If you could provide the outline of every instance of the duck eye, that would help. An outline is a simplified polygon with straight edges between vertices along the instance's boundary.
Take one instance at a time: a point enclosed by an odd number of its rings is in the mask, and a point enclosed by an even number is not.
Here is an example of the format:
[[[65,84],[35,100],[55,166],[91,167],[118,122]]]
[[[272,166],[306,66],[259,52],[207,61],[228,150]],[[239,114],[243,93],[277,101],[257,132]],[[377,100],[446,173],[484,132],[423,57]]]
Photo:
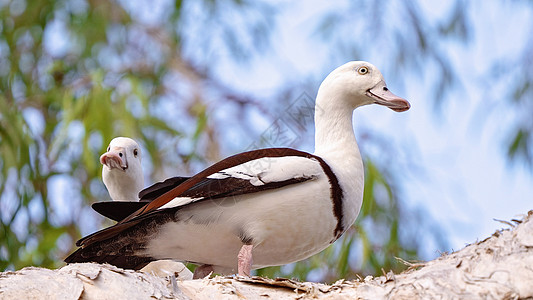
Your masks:
[[[368,71],[368,67],[364,66],[363,66],[359,68],[358,71],[359,74],[363,75],[367,74],[369,70]]]
[[[110,151],[110,147],[108,147],[107,150],[108,153]]]
[[[119,156],[120,157],[124,156],[123,155],[120,151]]]
[[[134,149],[133,153],[136,158],[138,154],[138,150],[136,149]]]

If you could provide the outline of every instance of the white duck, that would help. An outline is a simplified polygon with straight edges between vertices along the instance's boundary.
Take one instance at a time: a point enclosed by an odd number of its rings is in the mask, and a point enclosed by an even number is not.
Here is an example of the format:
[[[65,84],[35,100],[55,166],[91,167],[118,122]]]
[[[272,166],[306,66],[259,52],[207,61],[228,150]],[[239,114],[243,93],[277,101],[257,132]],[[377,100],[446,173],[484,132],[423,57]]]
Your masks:
[[[288,148],[262,149],[243,153],[224,159],[172,188],[164,191],[155,199],[117,224],[81,239],[77,244],[80,248],[66,259],[67,263],[90,261],[111,263],[121,267],[137,269],[156,259],[174,259],[201,264],[201,272],[231,273],[237,271],[241,275],[249,275],[252,269],[285,264],[304,259],[323,250],[337,239],[354,223],[362,204],[364,177],[363,164],[352,128],[352,113],[356,107],[374,103],[386,106],[396,111],[409,110],[409,103],[389,91],[379,70],[368,62],[354,61],[341,66],[328,75],[321,85],[317,94],[315,114],[315,153],[311,154]],[[157,189],[151,189],[150,194],[157,194]]]
[[[103,166],[102,171],[102,179],[113,201],[108,201],[93,203],[92,208],[102,215],[116,221],[120,221],[145,205],[161,193],[169,190],[176,185],[188,179],[188,177],[173,177],[168,179],[163,182],[159,182],[144,190],[139,194],[144,185],[144,178],[141,161],[141,148],[135,140],[125,137],[116,137],[110,143],[105,153],[100,156],[100,161]],[[138,201],[141,196],[141,202]]]
[[[136,141],[130,138],[124,137],[116,137],[110,143],[106,152],[100,156],[100,161],[103,166],[102,173],[102,179],[111,197],[115,201],[137,201],[139,192],[144,188],[144,181],[141,162],[141,149]]]
[[[94,203],[92,207],[101,214],[116,221],[121,220],[146,204],[146,202],[138,202],[139,199],[138,194],[144,186],[144,179],[141,161],[141,149],[137,142],[130,138],[124,137],[116,137],[110,143],[106,152],[100,156],[100,161],[103,166],[102,173],[103,181],[111,197],[114,202],[104,202]],[[158,260],[150,263],[140,270],[141,271],[163,277],[177,274],[180,280],[192,279],[192,273],[182,263],[169,260]]]

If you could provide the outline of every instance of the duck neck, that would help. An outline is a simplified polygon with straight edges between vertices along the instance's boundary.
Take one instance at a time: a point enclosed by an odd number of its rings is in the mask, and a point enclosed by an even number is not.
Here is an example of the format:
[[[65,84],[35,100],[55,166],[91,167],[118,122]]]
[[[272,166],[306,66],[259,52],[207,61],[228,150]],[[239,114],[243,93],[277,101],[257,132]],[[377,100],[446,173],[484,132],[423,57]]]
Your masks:
[[[338,179],[341,188],[343,192],[343,215],[345,228],[351,226],[359,213],[362,204],[364,183],[364,168],[363,163],[356,140],[352,123],[353,109],[346,105],[345,99],[335,99],[343,95],[329,94],[319,90],[315,110],[315,155],[324,159]]]
[[[315,154],[325,157],[334,156],[339,156],[347,158],[346,155],[357,159],[361,159],[359,151],[354,134],[352,121],[353,109],[342,105],[344,101],[339,101],[332,96],[328,97],[319,91],[317,98],[317,103],[315,109]]]
[[[138,201],[138,194],[143,187],[144,183],[142,176],[133,172],[127,172],[127,173],[117,169],[113,169],[108,171],[103,174],[105,184],[111,197],[115,201]]]

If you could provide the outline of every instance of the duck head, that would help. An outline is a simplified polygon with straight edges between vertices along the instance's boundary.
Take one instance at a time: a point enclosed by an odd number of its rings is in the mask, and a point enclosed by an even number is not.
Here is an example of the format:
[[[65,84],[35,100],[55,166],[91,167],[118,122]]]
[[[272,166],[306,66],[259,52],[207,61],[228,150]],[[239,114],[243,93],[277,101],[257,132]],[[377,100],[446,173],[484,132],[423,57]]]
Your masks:
[[[382,74],[374,65],[364,61],[351,61],[337,68],[329,74],[320,86],[319,93],[328,93],[327,97],[317,97],[325,101],[336,101],[340,105],[347,106],[352,110],[360,106],[371,104],[377,104],[385,106],[400,113],[407,110],[411,107],[408,101],[394,94],[388,89]],[[337,99],[331,98],[341,98],[341,102]]]

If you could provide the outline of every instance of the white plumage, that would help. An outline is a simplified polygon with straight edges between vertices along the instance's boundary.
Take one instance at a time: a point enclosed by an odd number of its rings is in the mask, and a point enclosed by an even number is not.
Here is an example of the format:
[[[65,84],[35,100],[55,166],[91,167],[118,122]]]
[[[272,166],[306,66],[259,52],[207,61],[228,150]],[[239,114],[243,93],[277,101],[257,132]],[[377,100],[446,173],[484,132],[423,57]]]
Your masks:
[[[137,201],[139,192],[144,188],[144,181],[141,162],[141,150],[138,144],[132,139],[124,137],[117,137],[112,140],[107,148],[107,152],[101,155],[100,161],[103,166],[102,173],[103,182],[106,186],[111,197],[115,201]]]

